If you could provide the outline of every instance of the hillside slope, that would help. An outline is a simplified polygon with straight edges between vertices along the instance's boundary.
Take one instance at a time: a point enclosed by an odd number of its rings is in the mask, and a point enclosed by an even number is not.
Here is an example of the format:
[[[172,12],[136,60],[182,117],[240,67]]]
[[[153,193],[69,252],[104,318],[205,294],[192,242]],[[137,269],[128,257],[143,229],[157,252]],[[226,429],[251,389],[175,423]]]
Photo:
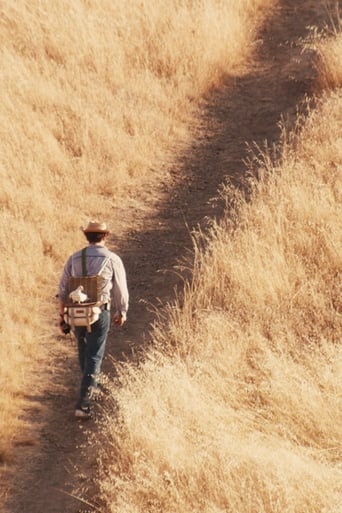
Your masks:
[[[292,0],[284,0],[260,34],[255,61],[246,73],[232,81],[228,75],[224,86],[208,95],[202,122],[202,137],[179,158],[178,164],[156,191],[143,191],[147,205],[153,205],[153,215],[145,217],[143,212],[129,211],[120,229],[121,235],[114,242],[127,267],[131,293],[131,309],[127,327],[112,336],[108,352],[115,358],[129,357],[134,348],[148,340],[149,324],[155,319],[158,306],[172,300],[175,287],[182,288],[182,280],[172,269],[182,258],[190,257],[191,243],[190,231],[200,224],[204,229],[209,219],[221,215],[223,204],[213,200],[221,183],[229,178],[235,185],[243,187],[245,167],[243,161],[248,155],[247,144],[263,146],[265,139],[271,145],[279,146],[281,133],[278,123],[283,117],[289,126],[294,122],[300,105],[306,94],[314,92],[316,74],[313,55],[308,52],[302,53],[302,39],[306,37],[310,26],[324,26],[326,11],[314,1],[296,2]],[[88,425],[82,430],[68,413],[72,410],[72,394],[68,393],[77,386],[77,371],[73,348],[61,338],[52,355],[53,379],[46,384],[44,391],[38,391],[30,412],[37,420],[39,434],[30,434],[17,444],[22,446],[13,473],[7,507],[9,513],[61,512],[96,511],[95,506],[88,506],[81,500],[94,504],[92,482],[96,469],[96,454],[88,456],[80,449],[87,441],[87,430],[96,430],[96,425]],[[63,368],[66,360],[71,361],[66,372]],[[106,368],[111,369],[111,361],[107,358]],[[111,212],[113,223],[118,212]]]

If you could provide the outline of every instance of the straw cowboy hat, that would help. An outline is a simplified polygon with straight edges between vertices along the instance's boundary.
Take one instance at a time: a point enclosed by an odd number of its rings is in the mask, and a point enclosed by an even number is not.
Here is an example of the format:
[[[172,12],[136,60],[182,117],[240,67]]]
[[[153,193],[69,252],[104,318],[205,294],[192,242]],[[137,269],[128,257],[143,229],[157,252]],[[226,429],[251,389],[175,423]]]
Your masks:
[[[81,230],[85,233],[104,233],[108,234],[109,232],[106,223],[97,221],[90,221],[87,227],[85,228],[81,227]]]

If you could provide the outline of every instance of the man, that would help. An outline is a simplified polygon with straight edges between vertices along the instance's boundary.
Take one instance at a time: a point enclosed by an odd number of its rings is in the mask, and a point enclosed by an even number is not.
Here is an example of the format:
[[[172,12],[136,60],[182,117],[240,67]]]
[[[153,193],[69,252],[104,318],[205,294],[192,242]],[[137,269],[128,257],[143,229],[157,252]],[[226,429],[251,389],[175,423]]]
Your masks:
[[[103,284],[101,302],[101,312],[97,321],[90,325],[90,330],[83,326],[75,326],[74,331],[78,345],[78,353],[82,376],[79,399],[76,405],[75,416],[79,418],[91,418],[91,401],[93,393],[97,386],[97,380],[100,372],[110,325],[110,315],[111,303],[113,303],[113,323],[121,327],[126,320],[129,298],[127,287],[125,270],[122,261],[119,256],[106,248],[106,242],[109,232],[105,223],[91,220],[86,228],[81,228],[88,242],[88,246],[84,250],[80,250],[70,256],[66,263],[60,280],[58,293],[59,301],[60,325],[62,332],[65,326],[64,317],[65,305],[68,301],[68,282],[70,277],[74,276],[78,277],[84,275],[84,265],[86,269],[86,275],[93,276],[99,274],[103,277]]]

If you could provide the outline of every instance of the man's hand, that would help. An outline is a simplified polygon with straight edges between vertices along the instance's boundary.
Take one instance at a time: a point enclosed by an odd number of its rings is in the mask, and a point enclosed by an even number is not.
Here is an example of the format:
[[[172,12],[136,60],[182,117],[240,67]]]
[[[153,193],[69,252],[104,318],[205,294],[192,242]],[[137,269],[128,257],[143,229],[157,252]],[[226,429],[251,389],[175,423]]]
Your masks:
[[[71,328],[69,324],[65,322],[64,317],[61,313],[60,315],[59,322],[59,326],[62,333],[66,335],[66,334],[70,333],[71,329]]]
[[[118,312],[114,314],[113,319],[113,323],[118,326],[122,326],[124,324],[125,320],[125,319],[121,313],[122,312]]]

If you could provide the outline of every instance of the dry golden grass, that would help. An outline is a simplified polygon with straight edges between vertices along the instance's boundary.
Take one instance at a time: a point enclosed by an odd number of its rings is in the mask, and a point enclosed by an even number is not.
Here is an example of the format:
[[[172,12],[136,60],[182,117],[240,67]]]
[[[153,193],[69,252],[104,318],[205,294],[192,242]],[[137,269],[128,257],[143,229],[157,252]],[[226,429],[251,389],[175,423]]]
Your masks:
[[[0,431],[0,459],[8,456],[21,416],[21,395],[33,377],[29,371],[45,357],[46,341],[56,312],[52,301],[64,259],[84,240],[74,229],[89,219],[119,211],[121,205],[142,207],[136,191],[157,183],[163,174],[162,169],[190,139],[202,95],[227,73],[234,75],[250,54],[255,28],[271,0],[208,1],[200,2],[147,0],[142,2],[116,0],[39,2],[3,0],[0,11],[1,74],[0,79],[2,95],[0,107],[0,189],[2,238],[1,293],[1,352],[4,356],[0,363],[1,404]]]
[[[103,429],[108,441],[102,459],[104,479],[101,485],[108,509],[113,513],[162,512],[248,513],[337,513],[342,511],[342,474],[341,461],[342,415],[341,370],[342,304],[341,300],[342,194],[342,93],[337,89],[325,96],[305,122],[299,138],[285,134],[281,161],[274,165],[266,154],[256,180],[251,180],[252,195],[249,202],[231,190],[226,191],[229,208],[225,220],[213,229],[205,253],[197,249],[193,284],[186,289],[183,308],[169,308],[167,325],[164,320],[154,330],[154,345],[136,370],[123,365],[119,377],[120,389],[113,389],[113,408],[119,416],[119,423],[110,414]]]
[[[326,99],[308,119],[297,147],[284,143],[283,161],[275,168],[269,163],[255,185],[251,203],[237,197],[234,223],[228,218],[211,232],[207,253],[197,251],[193,285],[186,291],[184,308],[170,310],[168,326],[156,326],[154,347],[139,368],[122,368],[120,391],[113,391],[113,402],[119,406],[120,424],[109,417],[105,435],[108,445],[103,463],[106,476],[101,485],[109,511],[131,513],[141,511],[265,513],[341,513],[341,369],[341,259],[341,145],[342,99],[339,90]],[[54,306],[38,308],[52,298],[64,258],[82,241],[74,226],[117,207],[119,196],[128,202],[139,186],[158,182],[163,165],[189,140],[201,96],[227,72],[234,75],[248,56],[259,8],[269,6],[271,1],[259,0],[188,2],[120,2],[115,0],[39,2],[3,0],[0,12],[1,70],[0,191],[3,259],[0,274],[3,292],[0,298],[1,325],[0,400],[0,460],[9,454],[13,438],[21,425],[20,412],[23,391],[31,378],[30,370],[41,357],[36,353],[50,327]],[[340,85],[339,36],[323,49],[322,84]]]
[[[322,88],[334,88],[341,87],[342,83],[342,69],[340,64],[342,48],[342,34],[341,30],[342,26],[341,14],[339,8],[338,3],[335,4],[335,9],[330,12],[330,24],[324,33],[314,35],[313,45],[319,57],[318,64],[320,73],[319,77]],[[327,34],[329,36],[327,40]]]

